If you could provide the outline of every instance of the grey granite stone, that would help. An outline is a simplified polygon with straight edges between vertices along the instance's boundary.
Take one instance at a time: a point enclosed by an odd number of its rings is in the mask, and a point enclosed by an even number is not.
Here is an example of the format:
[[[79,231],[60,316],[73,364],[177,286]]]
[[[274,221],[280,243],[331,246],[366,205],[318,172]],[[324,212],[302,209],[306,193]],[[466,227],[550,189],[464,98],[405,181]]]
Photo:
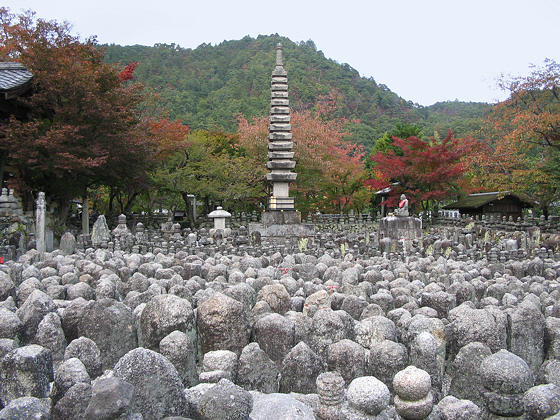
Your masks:
[[[53,372],[52,357],[50,351],[38,345],[33,344],[26,346],[17,348],[7,353],[0,362],[0,399],[5,406],[12,401],[21,397],[50,398],[50,383],[53,379]]]
[[[146,418],[160,418],[173,415],[181,415],[188,416],[189,412],[181,381],[175,368],[164,356],[145,348],[137,348],[129,352],[118,361],[114,368],[114,376],[134,385],[134,393],[130,404],[132,412],[138,412]]]

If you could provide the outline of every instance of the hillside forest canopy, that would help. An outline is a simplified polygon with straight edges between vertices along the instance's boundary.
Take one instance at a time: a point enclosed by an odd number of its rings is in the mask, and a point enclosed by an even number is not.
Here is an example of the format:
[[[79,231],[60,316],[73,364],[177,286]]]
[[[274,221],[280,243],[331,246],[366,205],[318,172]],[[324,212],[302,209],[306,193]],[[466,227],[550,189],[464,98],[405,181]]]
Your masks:
[[[203,204],[202,213],[221,205],[229,211],[262,211],[271,187],[264,182],[271,75],[274,64],[274,47],[281,41],[288,78],[298,179],[293,189],[299,211],[333,213],[378,210],[374,192],[379,188],[396,185],[391,194],[407,193],[413,211],[437,209],[440,205],[475,191],[507,191],[526,196],[546,215],[560,198],[558,171],[560,143],[559,66],[550,59],[525,77],[504,78],[497,83],[511,95],[499,104],[444,102],[425,107],[407,101],[373,79],[361,77],[350,65],[326,58],[311,40],[297,43],[276,34],[229,41],[217,45],[203,44],[193,50],[163,43],[152,46],[99,45],[94,38],[82,40],[71,34],[68,24],[38,19],[32,11],[18,16],[1,7],[0,61],[17,61],[33,72],[35,88],[30,95],[17,99],[26,110],[25,117],[2,116],[0,154],[6,174],[3,181],[23,196],[28,208],[39,190],[46,192],[63,226],[72,199],[87,197],[94,212],[105,213],[146,212],[190,208],[193,195]],[[189,225],[195,224],[194,216],[189,214]]]

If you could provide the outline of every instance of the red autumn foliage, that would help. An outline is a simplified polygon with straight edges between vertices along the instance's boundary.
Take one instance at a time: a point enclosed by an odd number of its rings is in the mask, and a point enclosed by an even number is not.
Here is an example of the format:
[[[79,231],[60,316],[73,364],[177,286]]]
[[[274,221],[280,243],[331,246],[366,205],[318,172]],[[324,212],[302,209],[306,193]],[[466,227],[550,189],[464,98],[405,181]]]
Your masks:
[[[483,133],[486,137],[485,146],[471,156],[470,163],[474,183],[494,191],[508,192],[524,196],[538,206],[544,215],[548,215],[550,207],[560,200],[560,65],[552,60],[546,59],[543,67],[534,67],[530,74],[526,76],[513,77],[503,76],[498,85],[510,94],[509,98],[495,105],[487,117]]]
[[[365,185],[375,190],[391,188],[390,195],[385,204],[390,207],[397,207],[401,194],[405,193],[412,206],[420,203],[425,210],[432,203],[438,203],[448,197],[455,196],[459,194],[464,186],[461,182],[467,168],[463,161],[464,157],[471,152],[476,143],[471,139],[456,139],[451,132],[439,142],[434,137],[427,141],[414,136],[404,140],[393,136],[393,144],[402,152],[402,156],[398,156],[392,149],[385,152],[379,152],[370,158],[375,164],[373,170],[373,177],[365,181]]]
[[[188,132],[188,127],[164,119],[160,121],[142,116],[140,106],[146,100],[142,85],[129,82],[137,63],[129,63],[124,69],[104,62],[104,53],[93,37],[82,43],[79,38],[71,35],[69,25],[35,18],[32,12],[17,16],[11,15],[7,9],[0,7],[0,61],[19,61],[33,73],[36,88],[31,96],[22,100],[29,110],[27,119],[23,121],[12,118],[2,126],[5,136],[0,144],[0,153],[6,154],[9,165],[15,169],[15,182],[19,193],[43,190],[48,198],[57,202],[60,220],[64,223],[70,199],[83,194],[88,187],[109,185],[113,188],[139,189],[145,186],[148,170],[169,152],[174,151]]]
[[[512,139],[517,142],[549,146],[560,150],[560,64],[550,59],[546,59],[543,67],[533,66],[533,70],[529,76],[512,78],[504,77],[499,81],[499,86],[504,90],[510,92],[510,97],[506,100],[499,103],[494,107],[489,120],[497,131],[498,129],[507,140]]]
[[[119,79],[122,83],[123,82],[130,80],[134,79],[133,73],[139,63],[137,62],[130,62],[121,72],[119,75]]]
[[[148,120],[149,126],[149,134],[154,146],[154,150],[153,157],[160,163],[179,150],[188,146],[187,140],[187,136],[190,132],[189,126],[183,124],[177,120],[173,121],[168,118],[164,118],[157,120]]]

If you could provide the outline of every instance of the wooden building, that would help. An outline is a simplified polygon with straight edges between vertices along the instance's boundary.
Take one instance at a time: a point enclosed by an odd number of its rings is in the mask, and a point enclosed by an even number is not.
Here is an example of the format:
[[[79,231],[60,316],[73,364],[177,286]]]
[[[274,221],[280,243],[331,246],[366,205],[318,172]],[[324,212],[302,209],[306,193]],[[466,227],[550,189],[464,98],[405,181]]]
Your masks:
[[[480,216],[507,217],[505,218],[513,217],[514,220],[522,216],[522,209],[532,207],[531,203],[516,195],[508,193],[491,192],[489,193],[482,193],[472,194],[460,200],[442,207],[445,210],[458,210],[462,214],[473,216]]]
[[[13,115],[19,119],[25,119],[27,112],[27,108],[18,99],[30,93],[33,87],[33,75],[26,67],[19,63],[11,62],[0,62],[0,117],[3,121]]]

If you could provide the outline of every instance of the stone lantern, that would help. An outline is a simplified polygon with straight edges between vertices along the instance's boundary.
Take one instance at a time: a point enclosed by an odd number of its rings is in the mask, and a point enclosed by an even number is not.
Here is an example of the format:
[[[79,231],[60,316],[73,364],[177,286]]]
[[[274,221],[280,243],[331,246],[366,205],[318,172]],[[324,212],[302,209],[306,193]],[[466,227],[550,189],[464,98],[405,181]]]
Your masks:
[[[217,209],[208,214],[208,217],[213,219],[214,223],[214,227],[209,231],[210,237],[213,238],[216,233],[221,232],[223,238],[227,237],[231,235],[231,229],[226,227],[226,219],[231,217],[231,214],[223,209],[221,206],[218,206]]]

